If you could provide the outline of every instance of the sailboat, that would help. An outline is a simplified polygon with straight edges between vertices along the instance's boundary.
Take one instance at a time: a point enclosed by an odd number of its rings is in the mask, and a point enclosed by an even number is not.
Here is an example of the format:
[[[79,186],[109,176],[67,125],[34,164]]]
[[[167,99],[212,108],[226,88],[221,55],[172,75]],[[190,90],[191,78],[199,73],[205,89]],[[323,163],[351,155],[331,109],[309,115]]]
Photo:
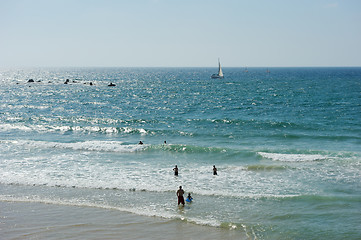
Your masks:
[[[212,74],[211,78],[215,79],[220,78],[224,78],[224,77],[221,66],[220,61],[218,58],[218,63],[219,67],[218,70],[218,74]]]

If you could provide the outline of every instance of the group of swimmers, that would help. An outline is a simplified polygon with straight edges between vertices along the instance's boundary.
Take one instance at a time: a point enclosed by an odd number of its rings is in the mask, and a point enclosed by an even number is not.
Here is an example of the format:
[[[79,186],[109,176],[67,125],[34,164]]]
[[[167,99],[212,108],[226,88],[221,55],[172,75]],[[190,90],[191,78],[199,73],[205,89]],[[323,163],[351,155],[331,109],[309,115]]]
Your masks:
[[[180,186],[176,194],[177,194],[178,200],[178,204],[179,206],[181,202],[183,206],[185,205],[184,196],[183,198],[184,193],[184,189],[183,191],[182,186]],[[173,167],[174,175],[177,176],[178,176],[178,168],[176,164],[174,168]],[[193,199],[190,194],[189,192],[186,201],[190,203]],[[213,175],[217,175],[217,169],[214,164],[213,167]],[[143,145],[143,142],[141,141],[139,141],[138,145]],[[166,144],[166,141],[164,141],[164,144]]]
[[[184,207],[185,203],[184,198],[183,196],[184,194],[184,190],[183,190],[181,185],[176,193],[176,194],[178,198],[178,205],[182,204]],[[192,203],[193,198],[192,198],[190,193],[189,192],[186,201],[190,203],[191,201]],[[175,167],[173,169],[175,176],[178,176],[178,168],[176,164]],[[217,169],[214,164],[213,167],[213,175],[217,175]]]

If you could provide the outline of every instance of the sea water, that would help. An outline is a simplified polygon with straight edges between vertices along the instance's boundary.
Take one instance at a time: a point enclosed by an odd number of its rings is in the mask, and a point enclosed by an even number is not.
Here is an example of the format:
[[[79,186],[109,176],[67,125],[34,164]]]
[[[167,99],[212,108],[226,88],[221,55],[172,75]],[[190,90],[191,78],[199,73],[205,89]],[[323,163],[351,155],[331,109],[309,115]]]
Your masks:
[[[271,68],[269,73],[265,68],[249,68],[247,73],[241,68],[224,68],[225,79],[210,79],[216,69],[208,68],[35,68],[31,69],[1,69],[0,74],[0,202],[15,202],[32,204],[37,203],[73,207],[103,209],[183,222],[231,231],[242,238],[265,239],[361,239],[361,68]],[[195,201],[178,208],[176,192],[180,185]],[[180,176],[174,176],[173,169],[177,164]],[[212,175],[213,164],[218,168],[218,175]],[[108,87],[111,82],[117,86]]]

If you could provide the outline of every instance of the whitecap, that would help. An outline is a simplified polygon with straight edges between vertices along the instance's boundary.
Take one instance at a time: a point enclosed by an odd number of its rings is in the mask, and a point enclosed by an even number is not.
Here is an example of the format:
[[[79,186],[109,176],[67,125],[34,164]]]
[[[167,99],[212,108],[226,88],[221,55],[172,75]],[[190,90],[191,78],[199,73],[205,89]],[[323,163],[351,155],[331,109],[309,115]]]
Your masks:
[[[68,149],[88,151],[96,151],[115,152],[132,153],[144,149],[148,145],[140,145],[136,144],[124,145],[124,143],[120,141],[89,141],[69,143],[57,142],[35,141],[21,140],[19,141],[11,141],[11,143],[31,148],[51,148]]]
[[[327,157],[319,154],[287,154],[275,153],[257,152],[257,154],[258,154],[264,158],[272,159],[274,161],[293,162],[297,162],[314,161],[327,159]]]

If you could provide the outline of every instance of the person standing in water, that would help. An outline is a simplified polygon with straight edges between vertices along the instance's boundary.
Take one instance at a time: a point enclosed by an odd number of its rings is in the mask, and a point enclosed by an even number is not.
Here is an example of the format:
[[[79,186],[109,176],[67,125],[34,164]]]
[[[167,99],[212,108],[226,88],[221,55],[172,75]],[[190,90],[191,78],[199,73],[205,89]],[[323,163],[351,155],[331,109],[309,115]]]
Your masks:
[[[188,192],[188,195],[186,201],[190,203],[191,203],[193,199],[190,192],[189,194]]]
[[[213,175],[217,175],[217,167],[216,169],[215,165],[213,165]]]
[[[184,199],[183,194],[184,196],[184,189],[183,191],[182,186],[180,186],[176,194],[177,194],[178,200],[178,206],[181,202],[184,207],[185,204]]]
[[[175,177],[176,176],[178,176],[178,168],[176,164],[174,169],[173,169]]]

